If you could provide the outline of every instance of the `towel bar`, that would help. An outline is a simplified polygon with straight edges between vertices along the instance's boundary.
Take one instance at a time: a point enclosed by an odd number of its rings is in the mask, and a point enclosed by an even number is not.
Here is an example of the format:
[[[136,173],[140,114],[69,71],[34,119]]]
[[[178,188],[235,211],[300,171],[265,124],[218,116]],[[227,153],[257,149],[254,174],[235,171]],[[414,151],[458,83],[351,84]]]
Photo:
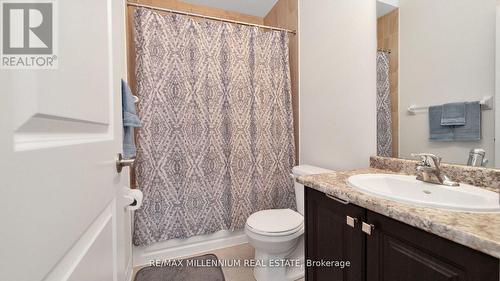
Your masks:
[[[493,97],[491,96],[485,96],[487,97],[483,97],[480,101],[481,109],[484,110],[491,110],[493,107]],[[418,112],[416,111],[420,111],[429,110],[427,109],[431,106],[422,106],[412,105],[407,108],[407,110],[408,114],[413,115],[414,115]]]

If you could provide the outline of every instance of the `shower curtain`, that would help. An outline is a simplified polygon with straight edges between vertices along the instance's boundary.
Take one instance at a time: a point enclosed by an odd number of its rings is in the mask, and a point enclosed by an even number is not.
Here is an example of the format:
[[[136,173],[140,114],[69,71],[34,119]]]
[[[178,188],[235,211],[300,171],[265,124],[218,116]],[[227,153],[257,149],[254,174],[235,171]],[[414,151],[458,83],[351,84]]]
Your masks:
[[[137,89],[140,100],[138,111],[143,126],[138,133],[137,182],[144,195],[143,207],[135,213],[134,245],[146,245],[159,241],[211,233],[221,230],[234,230],[243,228],[248,216],[258,210],[273,208],[295,208],[293,184],[290,174],[295,161],[287,33],[274,31],[264,32],[252,27],[209,21],[198,21],[185,16],[162,14],[139,7],[134,14]]]
[[[390,90],[389,69],[389,53],[385,51],[377,51],[377,97],[376,101],[377,113],[377,155],[391,157],[392,155],[392,127],[391,104]]]

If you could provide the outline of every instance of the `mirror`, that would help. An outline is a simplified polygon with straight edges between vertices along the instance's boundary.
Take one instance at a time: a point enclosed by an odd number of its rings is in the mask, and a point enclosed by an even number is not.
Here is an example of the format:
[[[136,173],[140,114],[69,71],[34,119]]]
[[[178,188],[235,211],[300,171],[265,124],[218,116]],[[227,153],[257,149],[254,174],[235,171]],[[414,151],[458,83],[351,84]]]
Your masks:
[[[497,0],[377,0],[377,37],[378,41],[377,62],[377,155],[412,159],[411,153],[428,152],[442,157],[444,162],[458,164],[491,167],[500,167],[500,157],[495,157],[495,153],[500,154],[499,143],[495,144],[495,134],[500,133],[495,128],[495,118],[499,121],[495,97],[495,77]]]

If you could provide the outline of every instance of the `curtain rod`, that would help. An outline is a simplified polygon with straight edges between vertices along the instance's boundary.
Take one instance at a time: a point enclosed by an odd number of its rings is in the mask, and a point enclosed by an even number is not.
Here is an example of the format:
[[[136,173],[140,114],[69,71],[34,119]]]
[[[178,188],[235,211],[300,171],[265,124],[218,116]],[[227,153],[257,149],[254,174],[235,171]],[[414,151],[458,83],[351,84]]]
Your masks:
[[[386,52],[390,54],[392,52],[391,49],[379,49],[381,48],[377,49],[377,51],[384,52]]]
[[[202,18],[212,20],[225,22],[237,24],[262,28],[280,31],[284,31],[292,34],[296,34],[296,30],[292,30],[263,25],[233,20],[226,19],[198,14],[194,13],[181,11],[170,9],[151,6],[127,1],[127,6],[141,7],[153,10],[178,14]]]

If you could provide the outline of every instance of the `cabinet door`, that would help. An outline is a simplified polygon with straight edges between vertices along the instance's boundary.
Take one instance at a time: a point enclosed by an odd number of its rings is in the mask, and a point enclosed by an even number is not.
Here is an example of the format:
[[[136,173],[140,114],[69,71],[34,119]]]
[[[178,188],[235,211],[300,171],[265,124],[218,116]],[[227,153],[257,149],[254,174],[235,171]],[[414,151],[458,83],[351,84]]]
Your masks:
[[[345,204],[338,202],[322,193],[306,187],[305,197],[306,201],[305,219],[306,227],[305,237],[306,243],[306,260],[315,261],[349,261],[351,266],[342,268],[333,266],[321,266],[307,267],[306,272],[306,280],[311,281],[361,281],[365,279],[364,271],[365,265],[364,252],[365,254],[365,237],[360,228],[360,224],[365,218],[365,209],[349,204]],[[346,222],[346,216],[358,219],[353,228],[346,223]]]
[[[402,223],[373,212],[368,211],[367,218],[369,223],[376,226],[371,235],[367,235],[367,281],[487,281],[499,281],[499,260],[490,256]]]

